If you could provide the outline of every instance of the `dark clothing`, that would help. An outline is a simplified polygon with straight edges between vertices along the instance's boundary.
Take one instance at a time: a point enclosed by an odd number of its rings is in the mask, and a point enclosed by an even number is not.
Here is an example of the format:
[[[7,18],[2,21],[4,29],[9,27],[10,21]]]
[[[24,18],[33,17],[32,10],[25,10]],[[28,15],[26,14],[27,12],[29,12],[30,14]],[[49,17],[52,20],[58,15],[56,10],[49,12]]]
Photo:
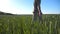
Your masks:
[[[41,4],[41,0],[35,0],[34,3],[35,4]]]
[[[35,0],[34,3],[34,13],[38,13],[39,13],[40,10],[40,14],[42,13],[41,10],[40,6],[41,2],[41,0]],[[39,15],[39,14],[38,14],[38,15]]]
[[[39,22],[41,18],[42,20],[42,14],[40,4],[41,4],[41,0],[34,0],[34,13],[33,11],[34,17],[33,15],[34,18],[33,19],[34,21],[37,20],[37,16],[39,18]]]

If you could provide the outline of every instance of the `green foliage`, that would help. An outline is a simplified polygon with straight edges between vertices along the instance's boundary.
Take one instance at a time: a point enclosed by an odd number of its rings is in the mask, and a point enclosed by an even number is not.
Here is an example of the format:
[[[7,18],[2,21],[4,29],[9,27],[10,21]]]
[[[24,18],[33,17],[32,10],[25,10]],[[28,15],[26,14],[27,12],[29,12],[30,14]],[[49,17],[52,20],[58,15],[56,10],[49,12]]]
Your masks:
[[[40,24],[38,21],[34,22],[32,22],[32,15],[12,15],[14,16],[10,15],[0,15],[0,34],[60,34],[60,15],[54,15],[50,14],[52,15],[43,15],[42,17],[42,21],[40,21]]]

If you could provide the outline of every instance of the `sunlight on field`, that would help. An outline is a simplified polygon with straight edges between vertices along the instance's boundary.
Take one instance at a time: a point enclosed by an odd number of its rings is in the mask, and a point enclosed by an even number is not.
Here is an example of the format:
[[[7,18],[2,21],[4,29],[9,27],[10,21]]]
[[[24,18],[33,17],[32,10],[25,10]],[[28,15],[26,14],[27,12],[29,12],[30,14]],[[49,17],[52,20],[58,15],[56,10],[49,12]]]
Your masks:
[[[60,15],[54,15],[50,14],[52,15],[43,15],[42,20],[43,18],[43,22],[37,23],[39,22],[36,22],[32,23],[32,15],[0,15],[0,34],[60,34]]]

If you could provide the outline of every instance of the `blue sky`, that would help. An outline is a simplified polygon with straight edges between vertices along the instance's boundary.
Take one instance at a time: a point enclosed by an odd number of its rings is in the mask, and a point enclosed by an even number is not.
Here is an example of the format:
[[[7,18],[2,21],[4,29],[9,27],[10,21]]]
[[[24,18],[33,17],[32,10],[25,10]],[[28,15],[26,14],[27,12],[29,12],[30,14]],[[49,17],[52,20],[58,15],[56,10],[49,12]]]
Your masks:
[[[34,10],[33,6],[34,0],[7,0],[3,1],[5,0],[0,0],[0,10],[4,12],[16,14],[33,14],[33,8]],[[60,14],[60,0],[41,0],[41,10],[43,14]],[[2,3],[2,4],[1,5],[1,3]]]

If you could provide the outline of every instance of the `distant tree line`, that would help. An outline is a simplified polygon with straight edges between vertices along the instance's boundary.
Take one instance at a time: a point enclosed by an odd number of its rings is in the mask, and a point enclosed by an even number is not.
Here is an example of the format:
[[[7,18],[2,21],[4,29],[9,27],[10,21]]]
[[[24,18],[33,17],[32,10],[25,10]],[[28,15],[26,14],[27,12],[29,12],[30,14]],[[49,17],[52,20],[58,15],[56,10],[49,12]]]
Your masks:
[[[0,11],[0,15],[14,15],[10,13],[7,13]]]

